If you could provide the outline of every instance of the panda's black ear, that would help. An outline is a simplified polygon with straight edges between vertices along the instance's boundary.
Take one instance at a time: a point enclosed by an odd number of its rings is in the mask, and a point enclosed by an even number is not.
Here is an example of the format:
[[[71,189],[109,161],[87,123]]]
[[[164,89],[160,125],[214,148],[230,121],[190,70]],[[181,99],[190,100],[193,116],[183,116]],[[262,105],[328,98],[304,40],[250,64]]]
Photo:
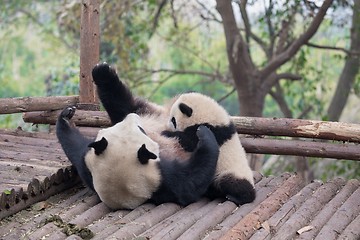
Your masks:
[[[88,145],[88,147],[94,148],[96,156],[97,155],[99,155],[107,148],[108,144],[107,140],[103,137],[102,138],[102,139],[98,141],[93,142]]]
[[[139,160],[141,164],[147,164],[150,158],[151,159],[155,159],[158,157],[153,153],[151,152],[147,149],[145,144],[144,143],[138,151],[138,160]]]
[[[180,111],[188,117],[191,117],[192,116],[192,112],[193,112],[192,108],[187,105],[183,103],[180,103],[179,106]]]

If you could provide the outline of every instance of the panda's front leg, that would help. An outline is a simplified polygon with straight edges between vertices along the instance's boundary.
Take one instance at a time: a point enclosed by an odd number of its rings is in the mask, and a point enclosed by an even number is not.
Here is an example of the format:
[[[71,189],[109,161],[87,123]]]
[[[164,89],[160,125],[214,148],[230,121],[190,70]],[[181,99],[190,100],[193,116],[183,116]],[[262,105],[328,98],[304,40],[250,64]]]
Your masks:
[[[117,123],[122,121],[128,114],[135,111],[134,107],[135,105],[134,97],[129,89],[124,83],[120,81],[115,69],[106,63],[102,63],[95,66],[92,71],[93,80],[97,87],[97,92],[100,100],[108,114],[110,118],[113,125]]]
[[[86,185],[93,189],[92,175],[86,166],[84,159],[86,152],[89,150],[88,145],[93,141],[83,136],[76,127],[72,125],[70,121],[75,114],[76,108],[74,107],[67,107],[62,110],[59,116],[56,125],[56,134],[59,141],[67,157],[76,169],[79,175]]]
[[[179,177],[178,184],[174,184],[173,189],[178,198],[178,202],[182,205],[186,205],[196,201],[203,196],[212,182],[215,175],[217,163],[219,155],[219,147],[215,137],[211,130],[202,125],[198,127],[196,134],[199,140],[196,148],[188,161],[176,167],[176,173]]]

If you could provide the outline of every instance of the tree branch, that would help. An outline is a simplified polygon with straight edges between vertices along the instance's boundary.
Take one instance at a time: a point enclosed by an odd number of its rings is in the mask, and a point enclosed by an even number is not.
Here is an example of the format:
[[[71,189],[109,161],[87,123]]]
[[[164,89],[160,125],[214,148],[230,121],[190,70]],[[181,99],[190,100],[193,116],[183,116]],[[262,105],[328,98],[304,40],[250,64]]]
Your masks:
[[[348,55],[354,54],[350,51],[344,48],[330,46],[318,45],[313,43],[308,42],[308,43],[304,44],[310,47],[321,49],[325,49],[332,50],[341,51]],[[355,54],[359,54],[360,53],[355,53]]]
[[[246,37],[246,41],[249,46],[250,38],[251,37],[256,43],[260,44],[259,45],[263,50],[269,59],[270,59],[270,57],[268,47],[265,41],[264,41],[259,37],[251,31],[251,27],[250,23],[246,9],[247,1],[245,0],[241,1],[239,1],[238,4],[241,14],[242,20],[243,20],[245,29],[244,29]]]
[[[287,103],[284,97],[281,87],[279,83],[278,82],[275,86],[275,91],[270,91],[270,94],[272,97],[277,103],[284,116],[284,117],[288,118],[292,118],[293,116],[292,112],[289,108]]]
[[[196,1],[205,11],[206,9],[207,14],[211,16],[211,18],[207,17],[202,14],[200,16],[202,19],[207,20],[211,20],[216,22],[222,24],[222,21],[217,18],[214,13],[209,10],[206,6],[205,4],[198,0]]]
[[[295,55],[301,47],[309,41],[314,35],[317,31],[325,16],[327,11],[331,4],[332,4],[333,0],[325,0],[307,30],[294,41],[286,50],[275,57],[269,62],[265,68],[260,71],[261,78],[264,78],[273,72],[285,63]]]
[[[155,31],[158,25],[159,19],[161,15],[161,13],[167,2],[167,0],[162,0],[160,3],[156,13],[154,17],[153,22],[152,32],[151,35]]]

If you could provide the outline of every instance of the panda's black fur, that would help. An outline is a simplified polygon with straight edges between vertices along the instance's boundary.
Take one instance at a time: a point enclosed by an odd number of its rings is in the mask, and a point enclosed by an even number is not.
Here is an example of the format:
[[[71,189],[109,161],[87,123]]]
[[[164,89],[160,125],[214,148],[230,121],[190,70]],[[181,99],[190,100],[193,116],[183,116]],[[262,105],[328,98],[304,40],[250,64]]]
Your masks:
[[[196,148],[187,161],[177,161],[176,155],[170,159],[160,158],[155,169],[157,169],[155,174],[159,174],[160,182],[156,187],[148,201],[156,204],[160,204],[166,202],[174,202],[184,206],[196,201],[203,196],[211,183],[212,178],[214,177],[219,151],[219,147],[213,134],[209,129],[204,126],[199,126],[197,133],[199,143]],[[62,147],[65,153],[78,172],[80,177],[89,188],[95,191],[93,175],[86,164],[89,153],[93,152],[92,157],[100,156],[110,146],[107,139],[103,138],[99,140],[89,139],[83,136],[76,127],[71,125],[70,120],[73,116],[75,112],[75,107],[67,107],[62,111],[57,120],[56,129],[57,136]],[[138,151],[137,159],[143,165],[149,164],[150,159],[158,158],[157,153],[153,153],[147,150],[144,144]],[[128,205],[120,199],[118,204],[114,203],[106,204],[111,208],[115,209],[120,208],[134,208],[143,202],[133,201],[138,205]],[[130,169],[132,176],[136,176],[136,169]],[[121,121],[125,118],[117,116],[114,116],[117,121]],[[140,128],[139,134],[145,134],[145,131]],[[119,166],[113,166],[114,169],[119,168]],[[121,181],[115,184],[122,185]],[[125,153],[129,149],[123,149]],[[116,147],[121,149],[121,145]],[[96,167],[96,163],[92,167]]]

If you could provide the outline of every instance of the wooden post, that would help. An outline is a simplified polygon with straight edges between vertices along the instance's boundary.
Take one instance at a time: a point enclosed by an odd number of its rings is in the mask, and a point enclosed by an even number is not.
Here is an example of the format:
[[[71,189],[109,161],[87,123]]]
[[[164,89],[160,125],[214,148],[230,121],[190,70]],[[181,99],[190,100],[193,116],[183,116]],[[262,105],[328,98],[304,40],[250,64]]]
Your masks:
[[[99,59],[100,33],[99,15],[100,13],[100,0],[82,0],[81,16],[80,39],[80,91],[80,108],[85,109],[94,110],[100,106],[98,106],[99,102],[96,93],[94,84],[93,84],[91,72],[93,67],[98,63]]]

